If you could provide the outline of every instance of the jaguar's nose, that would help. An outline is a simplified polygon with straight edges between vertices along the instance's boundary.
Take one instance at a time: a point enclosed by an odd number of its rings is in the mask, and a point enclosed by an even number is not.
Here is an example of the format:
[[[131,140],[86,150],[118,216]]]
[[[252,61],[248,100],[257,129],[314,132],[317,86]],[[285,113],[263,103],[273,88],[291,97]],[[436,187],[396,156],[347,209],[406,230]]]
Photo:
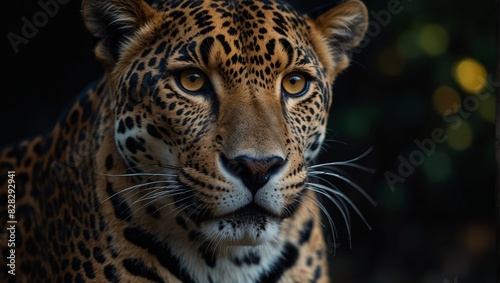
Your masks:
[[[231,159],[229,159],[222,154],[221,160],[224,167],[232,174],[240,178],[247,188],[250,190],[253,195],[268,182],[270,178],[280,170],[285,163],[285,159],[279,156],[274,156],[258,159],[250,157],[246,155],[241,155]]]

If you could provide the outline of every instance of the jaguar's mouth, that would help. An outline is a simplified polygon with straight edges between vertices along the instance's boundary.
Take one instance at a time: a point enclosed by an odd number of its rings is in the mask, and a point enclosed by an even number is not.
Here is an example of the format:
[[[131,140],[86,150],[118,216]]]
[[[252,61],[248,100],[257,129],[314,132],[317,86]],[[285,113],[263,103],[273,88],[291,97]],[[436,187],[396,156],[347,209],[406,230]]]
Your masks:
[[[253,219],[269,217],[270,218],[279,218],[279,217],[275,215],[260,207],[254,203],[251,203],[239,209],[232,213],[226,215],[222,217],[225,218],[235,218],[243,220],[247,220],[251,221]]]
[[[253,203],[251,203],[231,213],[216,217],[201,223],[200,228],[204,235],[212,239],[216,239],[220,242],[226,245],[247,246],[253,246],[271,242],[276,240],[280,230],[280,225],[282,218],[271,213]]]

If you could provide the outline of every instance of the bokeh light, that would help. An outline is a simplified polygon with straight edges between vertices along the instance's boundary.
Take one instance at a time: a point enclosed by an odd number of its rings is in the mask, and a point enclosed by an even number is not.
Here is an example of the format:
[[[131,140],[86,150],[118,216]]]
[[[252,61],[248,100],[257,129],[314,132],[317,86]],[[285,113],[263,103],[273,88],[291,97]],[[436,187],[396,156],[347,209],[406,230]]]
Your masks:
[[[406,30],[399,35],[397,42],[397,46],[401,53],[405,58],[413,59],[419,56],[422,52],[422,51],[419,47],[417,40],[418,36],[417,32],[413,30]]]
[[[490,94],[491,95],[487,98],[481,101],[479,105],[479,112],[484,119],[492,123],[496,122],[495,121],[496,110],[495,107],[495,98],[494,96]]]
[[[446,85],[443,85],[435,90],[433,94],[433,103],[434,107],[439,114],[443,114],[447,112],[452,113],[456,112],[457,108],[453,107],[456,105],[460,105],[461,103],[460,95],[452,88]]]
[[[426,24],[428,25],[423,26],[419,34],[418,41],[419,39],[419,44],[421,48],[425,53],[429,55],[434,56],[440,55],[444,53],[448,47],[449,43],[449,36],[446,30],[442,27],[438,25],[430,24]]]
[[[357,137],[365,137],[369,135],[371,130],[372,125],[376,119],[378,115],[378,109],[371,107],[360,107],[351,109],[344,115],[345,123],[344,122],[345,128],[349,133],[351,135]]]
[[[476,223],[478,224],[474,223],[465,228],[462,234],[460,234],[461,238],[460,241],[463,247],[467,252],[476,256],[480,256],[488,253],[491,249],[495,247],[495,231],[492,226]]]
[[[448,137],[447,141],[450,147],[458,151],[462,151],[470,147],[472,143],[473,139],[473,131],[469,124],[462,119],[461,124],[453,124],[448,127],[446,133]]]
[[[484,67],[481,63],[474,59],[470,58],[466,58],[457,63],[454,69],[454,75],[456,80],[462,89],[468,93],[475,94],[485,87],[486,81],[487,73]]]
[[[430,182],[437,183],[442,182],[447,180],[451,177],[452,173],[452,165],[449,156],[441,151],[437,151],[430,155],[429,155],[423,165],[422,170],[425,176]]]

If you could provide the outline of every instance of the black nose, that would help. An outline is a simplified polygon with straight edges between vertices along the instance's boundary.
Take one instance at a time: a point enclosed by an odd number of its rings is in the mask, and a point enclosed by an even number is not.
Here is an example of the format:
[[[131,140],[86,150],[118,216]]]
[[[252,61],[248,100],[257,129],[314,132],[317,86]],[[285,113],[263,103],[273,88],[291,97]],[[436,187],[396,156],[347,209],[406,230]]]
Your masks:
[[[282,166],[285,162],[284,158],[276,156],[261,159],[257,159],[244,155],[238,156],[232,159],[229,159],[222,155],[221,160],[224,167],[232,174],[240,178],[248,189],[254,194],[268,182],[272,175],[276,173]]]

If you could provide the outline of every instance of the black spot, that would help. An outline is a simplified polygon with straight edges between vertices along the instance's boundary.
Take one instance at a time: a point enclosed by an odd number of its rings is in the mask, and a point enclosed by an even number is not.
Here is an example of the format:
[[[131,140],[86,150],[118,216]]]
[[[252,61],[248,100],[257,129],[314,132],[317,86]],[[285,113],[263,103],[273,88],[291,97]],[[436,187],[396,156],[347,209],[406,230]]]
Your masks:
[[[317,249],[319,250],[316,250],[316,255],[318,259],[322,259],[323,255],[323,251],[321,249]]]
[[[207,37],[201,42],[200,47],[200,51],[202,59],[205,65],[208,65],[210,57],[211,50],[214,43],[214,41],[213,37]]]
[[[155,51],[156,56],[157,55],[163,53],[165,49],[166,45],[166,41],[162,41],[158,46]]]
[[[260,262],[260,256],[254,252],[250,252],[242,258],[240,258],[238,257],[233,259],[233,262],[236,264],[234,265],[241,266],[242,264],[251,265],[258,265]]]
[[[319,146],[319,142],[317,141],[316,141],[311,145],[310,149],[311,151],[315,151]]]
[[[215,26],[207,26],[207,27],[200,31],[199,33],[200,35],[204,35],[210,32],[215,29]]]
[[[160,283],[164,282],[157,273],[155,269],[149,268],[145,265],[144,261],[140,259],[125,259],[123,262],[123,266],[132,274],[139,277],[143,277],[155,282],[160,282]]]
[[[152,67],[152,66],[156,65],[156,61],[157,61],[156,57],[152,57],[154,58],[151,58],[148,64],[148,66]]]
[[[231,26],[228,30],[228,34],[234,36],[232,35],[236,35],[238,32],[236,28],[232,27]]]
[[[313,258],[310,256],[308,256],[306,260],[306,264],[307,266],[311,266],[313,262]]]
[[[113,189],[111,182],[107,182],[107,192],[111,199],[116,217],[122,220],[129,222],[132,214],[130,209],[123,199],[120,195],[116,195],[116,193]]]
[[[85,274],[87,278],[91,279],[95,278],[95,275],[93,267],[91,262],[89,261],[85,261],[83,264],[83,269],[84,267]]]
[[[187,225],[186,221],[183,217],[179,216],[178,215],[175,219],[177,224],[183,228],[185,230],[187,230]]]
[[[80,268],[81,262],[79,258],[75,257],[72,259],[71,266],[74,271],[78,271]]]
[[[160,218],[160,214],[158,209],[154,206],[152,205],[150,205],[146,207],[146,210],[153,218],[158,219]]]
[[[117,132],[122,134],[125,133],[126,130],[125,125],[123,120],[120,120]]]
[[[160,98],[162,97],[157,96],[155,99],[155,104],[161,108],[162,110],[166,109],[167,105],[167,103]]]
[[[118,273],[116,269],[113,265],[109,264],[104,268],[104,272],[106,279],[110,282],[116,283],[120,282],[120,278]]]
[[[284,38],[280,38],[279,41],[283,47],[283,49],[286,53],[287,57],[287,62],[286,66],[289,66],[291,63],[292,62],[294,49],[291,44],[288,40]]]
[[[128,83],[128,88],[123,85],[122,91],[122,95],[127,95],[129,99],[129,103],[133,105],[142,102],[142,97],[139,95],[141,94],[140,89],[138,93],[137,89],[137,86],[139,82],[139,77],[137,73],[133,73],[130,77]]]
[[[142,128],[142,123],[140,115],[136,115],[135,122],[137,126],[137,127]]]
[[[53,139],[49,136],[44,140],[35,144],[34,149],[35,153],[39,156],[41,156],[47,152],[50,148],[52,144]]]
[[[281,28],[277,27],[272,28],[278,33],[284,36],[288,36],[285,31]]]
[[[318,281],[320,278],[322,274],[322,271],[321,266],[318,265],[315,269],[314,273],[314,277],[310,280],[310,283],[314,283],[318,282]]]
[[[147,56],[151,53],[152,49],[153,48],[149,48],[145,50],[144,51],[141,55],[142,59],[143,58]]]
[[[308,242],[312,232],[314,221],[311,219],[304,224],[299,236],[299,245],[303,245],[304,243]]]
[[[94,247],[93,252],[94,259],[99,263],[104,263],[105,261],[105,257],[102,251],[99,247]]]
[[[158,131],[156,127],[157,126],[151,125],[153,124],[148,124],[147,127],[148,134],[156,138],[161,139],[162,139],[162,137],[160,133]]]
[[[78,245],[78,248],[81,254],[87,259],[90,257],[90,251],[87,247],[87,246],[84,241],[79,241],[77,245]]]
[[[220,34],[216,36],[216,38],[222,45],[224,49],[226,55],[227,55],[231,52],[231,48],[229,44],[225,39],[224,35]]]
[[[125,122],[125,124],[129,130],[133,128],[134,126],[134,122],[132,118],[130,117],[126,117]]]
[[[290,243],[286,243],[282,251],[281,256],[278,260],[274,262],[271,268],[268,272],[262,275],[257,282],[265,283],[270,282],[278,282],[282,275],[291,267],[295,264],[297,260],[299,255],[299,251],[294,245]]]
[[[146,150],[146,149],[140,141],[131,137],[128,137],[126,141],[126,146],[129,151],[134,154],[135,154],[139,151],[145,152]]]
[[[169,104],[168,109],[171,110],[175,109],[176,105],[176,104],[177,103],[173,102]]]
[[[207,265],[208,266],[212,268],[215,267],[215,266],[217,262],[217,257],[215,253],[210,249],[208,245],[202,245],[199,249],[199,251],[202,257]]]
[[[169,247],[165,244],[160,242],[156,239],[155,235],[149,233],[137,227],[133,228],[128,227],[124,231],[124,235],[127,240],[133,244],[147,250],[151,255],[156,256],[160,264],[166,268],[181,281],[187,283],[193,283],[195,282],[183,267],[181,267],[179,258],[174,255]]]
[[[113,156],[112,154],[108,154],[108,156],[106,158],[105,165],[107,170],[111,170],[114,166],[114,161]]]

